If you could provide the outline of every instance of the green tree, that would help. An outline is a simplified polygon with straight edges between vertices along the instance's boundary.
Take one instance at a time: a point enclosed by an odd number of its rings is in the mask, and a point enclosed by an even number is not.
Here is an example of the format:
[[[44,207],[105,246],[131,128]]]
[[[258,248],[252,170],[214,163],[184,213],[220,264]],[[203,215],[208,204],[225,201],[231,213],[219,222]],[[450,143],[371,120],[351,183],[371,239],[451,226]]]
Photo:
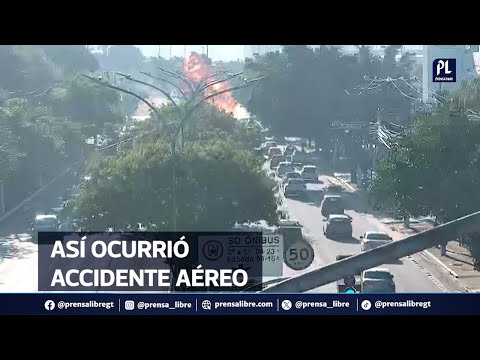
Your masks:
[[[18,58],[21,65],[21,72],[25,82],[24,86],[21,88],[30,91],[38,91],[45,90],[61,79],[62,76],[60,67],[47,57],[43,49],[37,46],[23,45],[17,45],[12,48],[14,53]]]
[[[64,74],[70,74],[83,71],[88,71],[92,72],[98,70],[98,63],[94,56],[89,52],[85,45],[42,45],[40,47],[51,61],[60,67]]]
[[[112,45],[108,47],[108,54],[103,54],[99,59],[100,64],[102,68],[106,70],[127,72],[134,71],[138,71],[139,68],[141,68],[144,60],[144,57],[139,48],[135,46],[131,45]]]
[[[18,141],[15,137],[8,125],[5,123],[4,118],[0,118],[0,182],[5,182],[16,169],[20,160],[22,155],[18,150]]]
[[[194,142],[186,144],[176,155],[177,179],[177,219],[178,227],[185,230],[223,230],[231,228],[235,222],[243,222],[263,219],[272,222],[276,219],[276,201],[271,190],[273,185],[262,173],[260,160],[247,151],[233,148],[231,143],[220,137],[203,142]],[[96,229],[104,229],[108,227],[125,228],[126,224],[144,223],[151,222],[157,224],[160,230],[172,230],[173,208],[172,166],[174,160],[171,156],[169,144],[160,140],[159,141],[139,144],[135,149],[117,157],[107,157],[89,168],[93,180],[86,183],[80,195],[77,206],[79,215],[84,219],[84,227]]]
[[[51,101],[55,109],[55,113],[61,116],[67,116],[75,123],[82,125],[84,135],[88,137],[103,133],[105,128],[105,124],[112,123],[118,123],[122,118],[117,110],[120,100],[119,93],[93,83],[80,76],[76,76],[64,82],[61,87],[55,88],[51,94]]]
[[[24,88],[24,78],[22,72],[22,66],[19,55],[15,51],[15,47],[11,45],[0,45],[0,62],[2,65],[0,68],[0,86],[7,90],[16,90]]]
[[[41,185],[43,180],[50,178],[59,170],[67,156],[66,138],[65,134],[70,132],[72,124],[65,118],[54,116],[48,107],[35,106],[24,99],[8,99],[0,109],[0,122],[3,128],[2,132],[6,141],[3,143],[4,153],[10,154],[6,169],[10,169],[7,174],[22,179],[13,185],[18,186],[32,182]]]
[[[399,142],[386,159],[381,162],[377,170],[377,175],[370,190],[372,201],[386,210],[404,215],[437,215],[441,221],[451,220],[478,210],[480,196],[478,192],[480,169],[478,161],[480,154],[478,146],[478,139],[480,135],[480,123],[468,117],[469,111],[464,106],[466,97],[470,97],[470,101],[475,101],[476,83],[470,96],[466,94],[463,90],[456,94],[452,102],[448,102],[438,108],[429,116],[422,116],[416,119],[412,128]]]
[[[322,46],[314,50],[306,46],[290,46],[283,46],[283,52],[270,53],[261,58],[255,59],[247,65],[247,69],[265,72],[267,79],[254,89],[251,101],[247,104],[249,111],[259,116],[262,122],[280,135],[305,137],[311,139],[315,139],[318,147],[325,148],[329,146],[331,135],[329,131],[330,123],[334,121],[348,121],[355,116],[355,110],[344,104],[350,100],[345,90],[354,87],[357,79],[353,76],[355,69],[355,58],[341,54],[337,47],[329,46]]]

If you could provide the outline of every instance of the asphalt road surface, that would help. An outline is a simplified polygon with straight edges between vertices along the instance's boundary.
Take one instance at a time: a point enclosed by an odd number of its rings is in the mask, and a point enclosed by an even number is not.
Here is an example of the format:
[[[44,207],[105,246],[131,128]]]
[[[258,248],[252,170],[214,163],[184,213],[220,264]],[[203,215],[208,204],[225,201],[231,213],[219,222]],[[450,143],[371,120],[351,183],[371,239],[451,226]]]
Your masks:
[[[343,192],[342,196],[346,205],[346,213],[352,217],[353,238],[338,240],[327,239],[323,233],[324,218],[321,213],[320,208],[321,196],[315,196],[315,191],[336,179],[325,176],[319,176],[320,183],[307,185],[309,196],[303,201],[292,199],[286,199],[286,205],[292,218],[301,222],[306,237],[315,250],[315,260],[309,268],[299,272],[287,269],[283,271],[285,276],[296,276],[302,273],[307,272],[334,262],[337,255],[356,254],[360,252],[360,236],[367,231],[386,231],[386,225],[372,215],[365,212],[366,207],[355,193]],[[379,267],[388,268],[394,276],[397,292],[423,292],[430,293],[464,291],[461,286],[431,262],[420,254],[413,255]],[[314,292],[337,292],[336,283],[332,283],[310,291]]]
[[[31,241],[32,239],[29,229],[30,225],[33,220],[36,213],[41,213],[52,209],[61,205],[63,201],[63,197],[67,189],[75,184],[75,179],[72,173],[70,172],[48,187],[23,207],[0,223],[0,292],[33,292],[37,291],[37,275],[38,259],[37,261],[38,246]]]

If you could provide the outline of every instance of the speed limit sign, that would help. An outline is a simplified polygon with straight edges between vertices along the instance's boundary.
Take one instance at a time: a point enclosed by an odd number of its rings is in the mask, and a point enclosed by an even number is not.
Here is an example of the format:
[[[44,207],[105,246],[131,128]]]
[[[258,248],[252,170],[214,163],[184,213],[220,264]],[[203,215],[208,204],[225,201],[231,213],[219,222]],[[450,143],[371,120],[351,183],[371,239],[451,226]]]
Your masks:
[[[308,242],[304,241],[298,241],[289,246],[286,250],[284,254],[284,260],[286,265],[290,268],[294,270],[303,270],[309,267],[312,263],[314,259],[314,250]]]

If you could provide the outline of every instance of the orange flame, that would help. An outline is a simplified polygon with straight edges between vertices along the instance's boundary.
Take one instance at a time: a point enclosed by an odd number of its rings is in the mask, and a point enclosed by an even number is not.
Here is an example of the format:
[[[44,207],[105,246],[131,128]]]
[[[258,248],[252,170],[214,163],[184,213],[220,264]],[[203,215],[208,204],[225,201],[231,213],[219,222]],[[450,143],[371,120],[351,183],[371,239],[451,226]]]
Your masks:
[[[192,82],[199,82],[207,77],[209,82],[217,80],[213,75],[212,70],[205,57],[193,51],[185,60],[184,65],[184,73]],[[244,107],[237,101],[233,97],[231,92],[228,91],[207,100],[207,101],[216,107],[237,119],[243,118],[248,116],[248,113]],[[215,84],[205,89],[204,96],[208,96],[221,91],[227,90],[230,86],[227,82],[220,82],[222,83]]]

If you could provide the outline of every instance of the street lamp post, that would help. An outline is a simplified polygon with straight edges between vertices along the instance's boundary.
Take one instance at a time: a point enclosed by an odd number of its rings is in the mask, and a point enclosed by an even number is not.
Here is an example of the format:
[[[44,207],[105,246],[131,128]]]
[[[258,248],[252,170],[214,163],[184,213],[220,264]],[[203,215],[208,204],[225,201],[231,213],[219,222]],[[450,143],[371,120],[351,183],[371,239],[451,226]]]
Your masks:
[[[173,190],[172,199],[172,219],[173,231],[177,231],[177,183],[176,160],[176,146],[177,138],[181,135],[181,144],[184,145],[184,127],[198,108],[208,100],[224,93],[240,89],[249,86],[253,83],[263,79],[263,77],[260,77],[246,81],[240,85],[227,88],[209,95],[206,95],[208,89],[218,84],[226,82],[244,73],[240,72],[234,74],[230,74],[226,71],[219,72],[218,74],[207,76],[197,82],[192,81],[186,76],[180,73],[158,68],[162,73],[183,83],[189,90],[183,91],[180,86],[173,81],[166,79],[153,76],[148,73],[141,73],[152,78],[166,82],[173,86],[182,94],[184,101],[183,108],[178,105],[168,92],[154,85],[134,78],[130,75],[119,73],[124,79],[144,85],[162,93],[172,104],[176,110],[177,115],[180,120],[177,124],[171,123],[167,130],[170,140],[172,160],[172,186]],[[157,117],[161,124],[166,125],[164,120],[157,107],[150,103],[147,99],[136,93],[97,79],[87,75],[83,76],[101,85],[130,95],[135,97],[147,105]]]

